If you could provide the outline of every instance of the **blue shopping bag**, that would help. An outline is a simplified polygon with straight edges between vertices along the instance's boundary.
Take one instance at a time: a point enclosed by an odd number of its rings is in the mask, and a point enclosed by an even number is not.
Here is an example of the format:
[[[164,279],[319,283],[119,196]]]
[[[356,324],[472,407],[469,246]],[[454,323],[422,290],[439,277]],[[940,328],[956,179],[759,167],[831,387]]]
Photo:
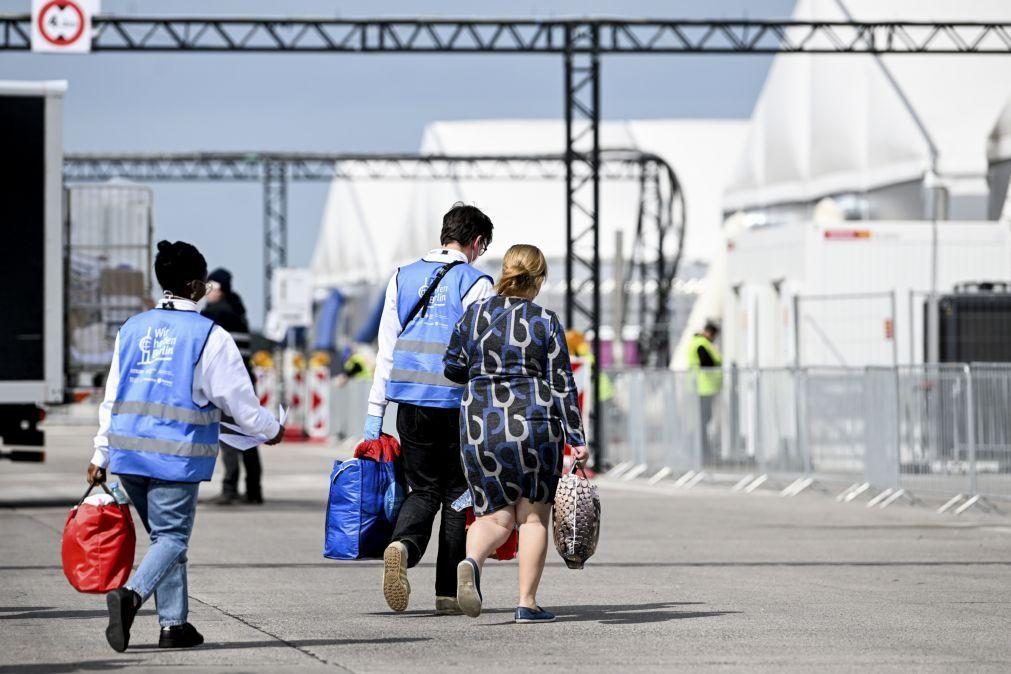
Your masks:
[[[385,548],[389,544],[400,505],[403,501],[405,491],[399,482],[395,463],[364,458],[355,458],[345,461],[335,461],[331,475],[325,527],[324,556],[333,559],[357,559],[381,557]]]

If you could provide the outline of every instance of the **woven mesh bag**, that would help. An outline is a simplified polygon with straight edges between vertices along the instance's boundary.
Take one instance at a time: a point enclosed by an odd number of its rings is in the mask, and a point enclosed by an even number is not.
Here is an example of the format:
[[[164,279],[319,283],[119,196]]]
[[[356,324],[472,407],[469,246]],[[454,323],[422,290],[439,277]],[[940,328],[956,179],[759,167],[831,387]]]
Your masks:
[[[555,546],[569,569],[582,569],[586,561],[594,554],[599,540],[601,511],[599,498],[596,487],[589,481],[584,472],[581,476],[576,474],[577,467],[582,472],[582,466],[574,464],[572,470],[560,479],[555,497],[553,511],[553,533]]]

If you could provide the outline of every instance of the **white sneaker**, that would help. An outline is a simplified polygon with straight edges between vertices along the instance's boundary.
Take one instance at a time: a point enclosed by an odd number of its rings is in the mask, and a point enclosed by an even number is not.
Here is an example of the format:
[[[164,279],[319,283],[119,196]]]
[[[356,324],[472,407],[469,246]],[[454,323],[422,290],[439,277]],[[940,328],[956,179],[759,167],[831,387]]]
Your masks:
[[[407,610],[410,594],[410,586],[407,576],[407,561],[408,557],[406,547],[402,542],[394,541],[384,550],[383,593],[390,608],[398,613]]]

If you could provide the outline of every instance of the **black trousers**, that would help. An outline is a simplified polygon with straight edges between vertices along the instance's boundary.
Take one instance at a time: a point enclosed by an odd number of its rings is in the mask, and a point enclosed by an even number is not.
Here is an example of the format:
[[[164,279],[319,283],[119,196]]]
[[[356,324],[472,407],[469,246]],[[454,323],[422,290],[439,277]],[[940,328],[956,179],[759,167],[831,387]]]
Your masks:
[[[413,567],[421,560],[430,541],[435,518],[441,508],[441,516],[436,573],[436,596],[456,596],[456,566],[464,559],[466,542],[465,512],[457,512],[450,506],[468,487],[463,471],[460,452],[459,410],[416,406],[400,403],[398,407],[397,428],[400,438],[405,478],[410,490],[399,513],[392,539],[405,543],[408,553],[408,566]]]
[[[222,494],[227,495],[238,496],[238,486],[240,471],[239,465],[240,457],[246,473],[246,498],[251,499],[262,499],[262,492],[261,481],[262,471],[258,446],[242,452],[221,442],[220,452],[225,471],[222,486]]]

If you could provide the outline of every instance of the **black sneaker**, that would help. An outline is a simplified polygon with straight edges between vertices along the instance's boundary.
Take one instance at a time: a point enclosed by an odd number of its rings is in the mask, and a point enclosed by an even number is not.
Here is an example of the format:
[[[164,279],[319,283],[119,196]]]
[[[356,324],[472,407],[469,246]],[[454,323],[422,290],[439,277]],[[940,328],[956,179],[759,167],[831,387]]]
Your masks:
[[[137,612],[142,602],[140,595],[130,589],[123,587],[108,593],[106,598],[109,615],[109,622],[106,632],[107,642],[116,652],[125,652],[128,648],[130,636],[130,630]]]
[[[228,506],[235,505],[240,503],[240,499],[237,494],[223,493],[218,496],[213,498],[208,501],[212,504],[222,506]]]
[[[169,627],[163,627],[161,630],[158,647],[161,648],[189,648],[198,646],[204,643],[204,637],[188,622],[183,624]]]

